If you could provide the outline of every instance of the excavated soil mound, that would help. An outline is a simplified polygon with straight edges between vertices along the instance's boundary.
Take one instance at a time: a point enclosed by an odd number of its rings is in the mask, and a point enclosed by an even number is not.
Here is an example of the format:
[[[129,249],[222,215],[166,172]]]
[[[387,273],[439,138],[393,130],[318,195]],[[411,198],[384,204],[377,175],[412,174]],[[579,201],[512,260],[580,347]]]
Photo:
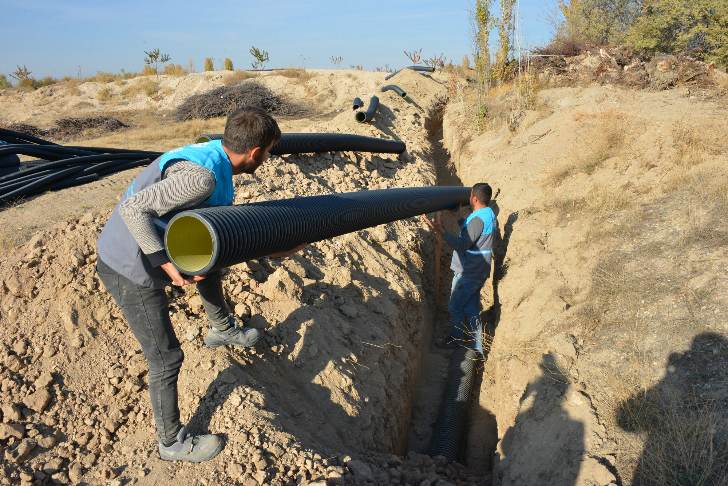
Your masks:
[[[254,81],[247,81],[239,85],[230,87],[222,86],[202,94],[193,95],[186,99],[177,109],[175,113],[177,120],[181,121],[193,119],[206,119],[226,116],[239,108],[246,106],[252,106],[263,109],[275,115],[301,115],[304,111],[300,106],[285,99],[275,94],[269,89],[261,84]]]

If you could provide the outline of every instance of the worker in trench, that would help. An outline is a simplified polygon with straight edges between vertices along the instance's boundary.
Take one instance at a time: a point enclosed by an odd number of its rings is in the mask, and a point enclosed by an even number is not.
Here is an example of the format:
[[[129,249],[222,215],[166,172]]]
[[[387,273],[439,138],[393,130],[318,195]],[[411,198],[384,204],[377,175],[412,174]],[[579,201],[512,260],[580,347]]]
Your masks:
[[[210,324],[203,343],[210,348],[229,346],[244,348],[254,346],[259,337],[257,329],[244,327],[225,301],[220,272],[191,277],[183,276],[168,259],[159,225],[160,221],[183,209],[231,205],[234,199],[233,175],[253,173],[268,158],[270,149],[282,136],[276,121],[262,109],[245,108],[232,113],[227,119],[223,139],[183,147],[164,153],[141,172],[133,181],[113,211],[97,242],[97,271],[106,288],[121,309],[134,335],[139,342],[149,367],[148,380],[151,402],[158,438],[158,448],[161,459],[200,462],[214,458],[225,446],[222,437],[214,434],[194,435],[180,422],[177,382],[183,359],[183,354],[170,319],[168,298],[164,288],[169,285],[180,286],[196,284]],[[288,251],[269,256],[286,257],[302,249],[298,247]]]
[[[483,355],[480,292],[490,274],[493,246],[498,233],[496,215],[489,206],[492,195],[492,187],[486,183],[477,183],[472,187],[469,201],[473,211],[461,224],[459,234],[447,233],[439,221],[432,221],[425,216],[423,220],[435,231],[442,234],[444,239],[453,249],[450,269],[454,272],[448,308],[451,327],[449,336],[438,344],[444,347],[452,348],[464,345]]]

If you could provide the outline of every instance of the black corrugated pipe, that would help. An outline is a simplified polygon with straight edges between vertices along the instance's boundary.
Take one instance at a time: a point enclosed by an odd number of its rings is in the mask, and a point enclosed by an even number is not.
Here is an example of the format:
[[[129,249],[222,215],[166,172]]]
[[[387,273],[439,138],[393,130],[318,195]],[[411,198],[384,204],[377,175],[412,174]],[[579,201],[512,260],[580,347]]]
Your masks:
[[[164,239],[167,253],[170,259],[180,271],[188,275],[198,275],[273,253],[290,249],[305,243],[311,243],[374,226],[431,212],[454,208],[469,203],[470,188],[458,187],[421,187],[377,190],[288,199],[233,206],[207,208],[180,212],[174,216],[167,226]]]
[[[390,90],[396,92],[399,96],[403,97],[403,98],[407,96],[407,94],[403,89],[396,85],[390,84],[391,85],[386,85],[381,88],[382,93],[383,92],[390,91]]]
[[[352,104],[352,109],[355,110],[356,110],[363,107],[364,106],[364,102],[359,97],[355,97]]]
[[[434,72],[435,70],[433,67],[412,65],[413,66],[408,66],[387,75],[384,79],[387,80],[391,78],[403,70],[408,69],[420,72]]]
[[[361,111],[356,112],[355,117],[356,121],[362,123],[371,121],[374,117],[378,109],[379,105],[379,98],[376,96],[372,96],[370,100],[369,106],[365,112]]]
[[[430,456],[443,456],[452,461],[457,460],[464,444],[464,438],[468,425],[473,387],[476,377],[476,368],[481,356],[473,349],[459,348],[452,353],[445,391],[433,432],[430,450]]]
[[[350,134],[332,133],[284,133],[278,143],[273,146],[270,152],[273,155],[346,151],[381,153],[392,153],[399,154],[407,150],[404,142]],[[223,138],[221,134],[209,134],[198,137],[196,141],[199,143]]]

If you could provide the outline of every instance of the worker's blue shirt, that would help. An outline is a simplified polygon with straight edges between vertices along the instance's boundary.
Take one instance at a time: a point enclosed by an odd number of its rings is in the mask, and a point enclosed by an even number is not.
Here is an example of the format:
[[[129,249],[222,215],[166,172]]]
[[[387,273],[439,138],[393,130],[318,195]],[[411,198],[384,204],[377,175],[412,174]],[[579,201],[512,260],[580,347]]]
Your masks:
[[[470,214],[463,223],[458,236],[445,233],[444,238],[453,249],[451,268],[456,274],[462,274],[463,278],[482,280],[486,280],[490,273],[490,267],[494,242],[497,232],[497,220],[492,209],[487,207],[476,210]]]

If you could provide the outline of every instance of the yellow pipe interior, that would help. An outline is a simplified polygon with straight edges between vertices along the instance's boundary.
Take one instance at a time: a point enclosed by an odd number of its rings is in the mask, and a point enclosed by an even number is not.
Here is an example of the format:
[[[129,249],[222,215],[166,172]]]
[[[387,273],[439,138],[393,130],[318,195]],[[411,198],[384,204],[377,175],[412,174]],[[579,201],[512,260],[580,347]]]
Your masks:
[[[203,222],[196,218],[189,216],[184,216],[174,220],[169,227],[166,238],[166,242],[170,258],[177,267],[184,272],[195,273],[205,268],[211,261],[213,254],[213,241],[210,232]]]

